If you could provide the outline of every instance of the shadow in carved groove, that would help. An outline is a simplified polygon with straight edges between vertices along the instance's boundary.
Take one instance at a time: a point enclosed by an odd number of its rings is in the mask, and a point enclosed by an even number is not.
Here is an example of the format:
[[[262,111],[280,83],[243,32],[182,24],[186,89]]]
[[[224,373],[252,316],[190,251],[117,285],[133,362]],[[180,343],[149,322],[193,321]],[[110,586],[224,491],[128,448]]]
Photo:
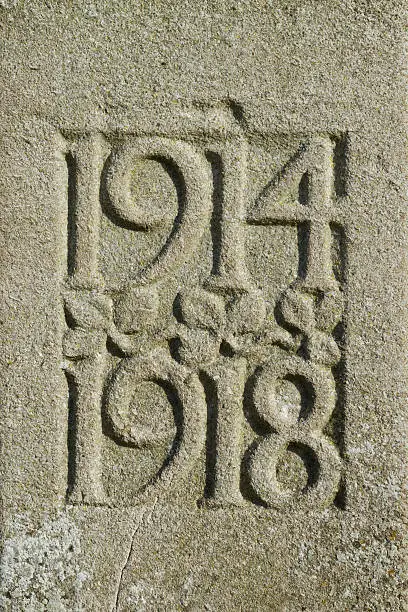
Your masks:
[[[75,272],[77,240],[77,229],[75,216],[77,193],[76,186],[77,166],[75,156],[69,151],[65,156],[65,160],[67,168],[67,262],[68,274],[71,275]]]
[[[309,200],[310,180],[309,173],[305,172],[302,177],[299,183],[298,192],[298,199],[300,204],[303,205],[307,205]]]
[[[333,155],[334,171],[334,186],[336,197],[343,197],[347,195],[348,169],[349,143],[349,138],[347,133],[343,133],[340,137],[334,137],[334,143],[335,143]]]
[[[72,491],[76,480],[76,463],[75,459],[76,455],[76,444],[77,436],[76,415],[77,393],[77,387],[75,379],[73,375],[67,371],[64,371],[67,382],[68,392],[68,418],[67,441],[68,456],[67,481],[67,498]]]
[[[217,439],[218,403],[216,386],[212,378],[202,371],[200,374],[200,381],[204,389],[207,407],[207,422],[206,445],[205,474],[205,478],[204,499],[212,498],[215,490],[215,482],[214,477],[216,472],[217,450]]]
[[[333,335],[341,350],[342,355],[340,360],[332,369],[333,377],[335,381],[336,391],[336,403],[329,422],[324,431],[325,435],[331,438],[335,443],[343,460],[345,459],[345,449],[346,405],[346,366],[344,354],[345,334],[345,327],[342,321],[334,329]],[[345,509],[347,502],[347,491],[344,476],[342,476],[337,494],[334,500],[334,504],[340,509]]]
[[[111,338],[108,335],[106,343],[106,347],[107,351],[111,356],[123,359],[128,355],[117,345],[117,344],[113,342]]]
[[[181,306],[181,297],[179,293],[175,296],[175,297],[172,304],[172,313],[174,317],[178,323],[183,323],[182,309]]]
[[[332,369],[336,387],[336,404],[329,423],[330,430],[328,434],[337,445],[341,458],[345,460],[346,399],[346,378],[347,374],[345,354],[346,342],[346,313],[347,303],[345,302],[342,320],[338,324],[333,331],[333,336],[341,351],[341,357],[339,361]],[[332,238],[332,251],[333,273],[340,286],[345,286],[348,267],[348,254],[346,240],[346,235],[344,227],[336,223],[330,223]],[[336,189],[338,195],[346,195],[347,166],[345,162],[347,153],[347,134],[336,143],[335,152],[335,176],[337,180]],[[345,509],[347,502],[347,489],[344,475],[342,475],[338,492],[333,503],[340,509]]]
[[[212,274],[217,274],[219,270],[221,253],[221,244],[222,238],[221,234],[223,210],[222,209],[224,185],[223,166],[221,155],[207,150],[206,157],[211,167],[213,183],[212,202],[212,213],[210,226],[212,241],[213,257]]]
[[[346,256],[346,238],[344,229],[340,224],[334,223],[330,223],[330,228],[332,236],[331,252],[333,273],[340,286],[344,285],[347,266]]]
[[[307,255],[310,230],[310,222],[297,222],[297,235],[298,257],[298,279],[302,279],[306,278],[307,269],[308,253]]]

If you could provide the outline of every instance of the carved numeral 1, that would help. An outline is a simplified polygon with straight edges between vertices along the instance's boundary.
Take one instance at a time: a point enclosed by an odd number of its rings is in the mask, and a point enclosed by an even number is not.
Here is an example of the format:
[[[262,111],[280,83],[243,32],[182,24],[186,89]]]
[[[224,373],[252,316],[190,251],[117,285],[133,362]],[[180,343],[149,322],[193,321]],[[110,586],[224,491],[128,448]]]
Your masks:
[[[309,174],[308,197],[308,207],[310,211],[310,222],[307,252],[307,259],[305,284],[312,288],[327,289],[334,281],[331,257],[331,245],[332,237],[329,222],[333,214],[332,205],[333,167],[332,161],[333,151],[333,143],[327,138],[315,138],[310,153],[313,165]]]
[[[243,137],[225,142],[227,143],[217,151],[218,165],[217,171],[219,184],[215,191],[215,205],[214,226],[218,239],[213,246],[215,252],[213,272],[207,281],[208,290],[224,292],[250,290],[252,287],[245,263],[245,238],[244,233],[246,209],[245,194],[245,187],[247,156],[247,145]]]
[[[66,368],[74,378],[76,390],[76,398],[73,418],[76,435],[71,478],[71,488],[68,493],[68,498],[71,503],[100,504],[104,502],[105,498],[102,483],[101,447],[102,441],[101,406],[101,399],[103,384],[103,376],[105,361],[105,355],[98,354],[91,358],[82,360],[72,368]]]
[[[80,291],[81,297],[72,310],[68,307],[74,303],[70,298],[66,304],[76,328],[66,333],[68,344],[86,336],[97,340],[93,350],[80,352],[76,355],[77,360],[68,364],[65,369],[74,378],[75,398],[73,421],[75,432],[75,448],[73,453],[71,481],[68,493],[69,500],[74,503],[103,503],[104,497],[102,482],[101,456],[102,440],[101,399],[105,366],[105,342],[106,336],[104,326],[87,320],[94,313],[98,320],[99,312],[93,303],[94,297],[92,292],[103,287],[103,283],[98,274],[98,254],[100,217],[101,213],[99,197],[101,176],[104,156],[103,149],[103,139],[97,135],[87,135],[76,140],[71,147],[67,144],[69,151],[66,157],[68,165],[69,179],[69,197],[68,206],[71,219],[70,238],[74,245],[71,253],[69,287]]]
[[[242,357],[234,360],[223,358],[206,371],[215,384],[217,404],[214,447],[215,455],[215,463],[213,467],[213,472],[210,476],[212,495],[209,505],[238,505],[243,503],[240,487],[241,442],[243,418],[242,400],[244,391],[246,371],[246,360]]]
[[[72,287],[94,289],[101,285],[101,280],[98,275],[98,258],[100,219],[101,212],[99,199],[101,174],[103,165],[103,139],[98,135],[87,135],[78,139],[68,155],[70,169],[70,200],[69,205],[72,217],[73,247],[71,255],[71,275]]]

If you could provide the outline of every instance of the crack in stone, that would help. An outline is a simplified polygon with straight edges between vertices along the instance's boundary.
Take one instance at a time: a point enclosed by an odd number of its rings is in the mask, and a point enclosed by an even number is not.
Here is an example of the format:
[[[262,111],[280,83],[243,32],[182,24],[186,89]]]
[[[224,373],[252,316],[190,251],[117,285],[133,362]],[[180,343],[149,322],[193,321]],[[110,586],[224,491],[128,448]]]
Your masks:
[[[135,538],[140,528],[143,526],[145,517],[148,513],[148,518],[149,520],[154,511],[156,504],[158,500],[156,498],[149,512],[147,508],[143,513],[133,531],[130,540],[130,544],[128,553],[124,564],[121,571],[118,583],[114,607],[112,608],[112,612],[119,612],[119,605],[120,595],[122,588],[123,578],[126,571],[128,567],[131,556],[132,555]]]

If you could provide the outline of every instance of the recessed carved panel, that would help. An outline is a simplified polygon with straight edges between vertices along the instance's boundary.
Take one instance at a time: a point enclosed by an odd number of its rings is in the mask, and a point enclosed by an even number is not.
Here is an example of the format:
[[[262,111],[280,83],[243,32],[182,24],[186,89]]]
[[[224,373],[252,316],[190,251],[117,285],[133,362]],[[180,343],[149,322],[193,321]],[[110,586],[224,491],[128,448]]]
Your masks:
[[[133,505],[155,496],[212,507],[229,505],[303,508],[346,503],[341,460],[343,428],[342,373],[344,369],[346,246],[342,201],[346,193],[345,153],[347,141],[343,134],[280,134],[246,133],[245,125],[225,109],[225,125],[212,127],[210,112],[206,120],[180,135],[65,133],[64,137],[67,165],[68,223],[67,276],[63,291],[67,329],[64,340],[65,368],[70,389],[68,499],[71,503]]]

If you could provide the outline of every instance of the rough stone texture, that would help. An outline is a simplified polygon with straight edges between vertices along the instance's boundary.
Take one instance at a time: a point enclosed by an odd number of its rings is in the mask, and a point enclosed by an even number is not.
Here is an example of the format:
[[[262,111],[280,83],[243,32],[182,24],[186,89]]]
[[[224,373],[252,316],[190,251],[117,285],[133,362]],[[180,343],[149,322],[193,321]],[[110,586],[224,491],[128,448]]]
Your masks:
[[[0,480],[2,517],[1,604],[3,610],[98,611],[332,611],[408,609],[405,486],[407,467],[407,245],[406,3],[387,0],[144,1],[86,2],[1,1],[0,262]]]

